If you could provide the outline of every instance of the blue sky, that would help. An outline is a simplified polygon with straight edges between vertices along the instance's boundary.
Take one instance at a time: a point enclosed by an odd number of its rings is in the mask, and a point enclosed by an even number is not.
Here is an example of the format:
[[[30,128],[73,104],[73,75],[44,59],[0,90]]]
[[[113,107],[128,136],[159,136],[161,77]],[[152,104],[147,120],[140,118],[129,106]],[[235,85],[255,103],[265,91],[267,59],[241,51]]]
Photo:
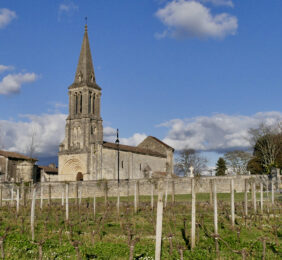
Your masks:
[[[281,14],[282,2],[278,0],[269,1],[193,0],[168,1],[162,0],[106,0],[62,1],[1,0],[0,7],[0,138],[3,148],[25,152],[31,135],[35,133],[38,145],[37,153],[41,155],[55,155],[58,144],[64,133],[64,117],[68,110],[67,88],[73,81],[83,36],[85,22],[84,17],[88,16],[88,30],[97,83],[102,87],[102,115],[105,129],[105,139],[112,140],[115,127],[119,129],[124,143],[135,145],[147,135],[153,135],[167,142],[178,149],[191,148],[211,153],[208,157],[215,159],[215,153],[230,149],[240,149],[249,147],[247,130],[251,127],[255,127],[261,122],[272,124],[282,120],[282,87],[282,18]]]

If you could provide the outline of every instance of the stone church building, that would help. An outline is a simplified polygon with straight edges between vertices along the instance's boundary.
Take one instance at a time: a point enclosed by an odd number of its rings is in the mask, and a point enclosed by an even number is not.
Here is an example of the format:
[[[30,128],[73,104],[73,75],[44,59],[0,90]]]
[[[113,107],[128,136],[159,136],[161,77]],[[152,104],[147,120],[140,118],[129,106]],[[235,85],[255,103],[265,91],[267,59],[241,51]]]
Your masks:
[[[167,172],[166,176],[171,176],[173,169],[173,157],[174,149],[153,136],[148,137],[136,147],[107,142],[103,141],[103,122],[101,116],[100,106],[101,98],[101,88],[96,82],[94,70],[88,37],[87,26],[85,26],[85,30],[79,59],[74,81],[68,88],[69,100],[69,114],[66,120],[65,133],[65,137],[59,148],[58,160],[59,168],[58,177],[59,181],[91,180],[108,179],[117,179],[119,166],[120,179],[136,179],[149,177],[156,172]]]

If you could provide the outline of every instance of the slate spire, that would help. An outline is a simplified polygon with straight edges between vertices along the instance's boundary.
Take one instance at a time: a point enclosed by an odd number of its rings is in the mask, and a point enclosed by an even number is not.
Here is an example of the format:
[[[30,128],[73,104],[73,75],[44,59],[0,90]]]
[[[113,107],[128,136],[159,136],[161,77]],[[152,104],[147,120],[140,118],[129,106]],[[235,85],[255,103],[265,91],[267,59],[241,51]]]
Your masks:
[[[84,83],[92,85],[93,84],[97,85],[96,84],[94,69],[92,61],[92,59],[89,42],[87,28],[87,23],[85,26],[85,30],[81,49],[75,77],[74,83]]]

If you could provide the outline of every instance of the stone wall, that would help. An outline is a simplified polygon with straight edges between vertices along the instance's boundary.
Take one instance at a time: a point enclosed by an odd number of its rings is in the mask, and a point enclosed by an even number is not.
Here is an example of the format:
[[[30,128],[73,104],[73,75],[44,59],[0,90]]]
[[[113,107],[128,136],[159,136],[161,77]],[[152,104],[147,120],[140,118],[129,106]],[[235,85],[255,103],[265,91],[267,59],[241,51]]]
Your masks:
[[[40,198],[40,184],[43,188],[43,194],[45,199],[48,199],[49,187],[50,186],[52,198],[60,199],[65,192],[66,183],[69,185],[69,198],[75,198],[77,193],[85,198],[88,197],[92,198],[93,196],[100,197],[104,196],[106,191],[109,197],[116,197],[118,189],[118,184],[116,180],[102,180],[100,181],[67,182],[52,182],[38,183],[37,186],[37,197]],[[268,176],[256,175],[251,176],[221,177],[207,177],[195,178],[196,188],[196,193],[209,193],[211,180],[215,180],[217,185],[217,192],[222,193],[230,193],[230,180],[234,178],[234,187],[236,192],[243,192],[245,188],[245,180],[247,179],[250,183],[254,181],[257,183],[257,190],[259,191],[260,182],[264,182],[264,188],[268,182],[268,189],[271,190],[271,179],[268,179]],[[145,195],[150,196],[153,188],[155,196],[157,193],[157,179],[141,179],[137,180],[124,180],[120,181],[119,189],[121,196],[133,196],[135,192],[135,188],[138,188],[140,195]],[[164,183],[164,189],[167,189],[168,194],[171,194],[174,189],[175,194],[191,194],[191,178],[187,177],[188,178],[183,178],[163,179]],[[16,188],[20,187],[21,190],[23,186],[11,183],[1,183],[2,189],[3,199],[10,199],[13,191],[14,200],[16,197]],[[30,196],[31,186],[25,186],[28,197]],[[278,184],[277,177],[273,177],[276,191],[278,189],[277,182]]]
[[[166,171],[166,158],[134,153],[130,152],[120,151],[120,179],[140,179],[144,178],[144,172],[149,165],[152,171]],[[118,150],[103,148],[102,174],[102,179],[117,179],[117,167],[118,169],[117,160],[117,156]]]

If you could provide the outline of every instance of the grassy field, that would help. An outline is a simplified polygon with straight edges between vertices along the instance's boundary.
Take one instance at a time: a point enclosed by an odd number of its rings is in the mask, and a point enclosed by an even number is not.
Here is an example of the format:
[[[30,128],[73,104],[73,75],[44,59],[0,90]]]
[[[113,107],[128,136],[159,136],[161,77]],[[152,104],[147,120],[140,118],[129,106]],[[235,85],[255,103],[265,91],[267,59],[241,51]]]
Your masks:
[[[135,259],[154,259],[155,239],[156,203],[151,211],[150,197],[142,196],[140,200],[138,212],[134,213],[133,197],[121,197],[120,217],[117,215],[116,198],[109,198],[107,207],[103,198],[96,198],[96,215],[93,214],[93,199],[83,199],[78,206],[75,200],[70,200],[70,214],[69,221],[65,222],[65,209],[59,200],[53,200],[50,207],[45,200],[43,210],[40,210],[38,200],[36,206],[35,233],[35,241],[31,241],[30,222],[30,201],[25,207],[21,206],[18,216],[15,207],[10,203],[4,204],[0,210],[0,236],[1,254],[5,254],[5,259],[129,259],[130,251]],[[162,259],[181,259],[182,254],[184,259],[215,259],[219,257],[223,259],[242,259],[243,255],[248,259],[262,259],[263,255],[267,259],[282,259],[282,251],[281,240],[282,236],[281,219],[281,201],[278,196],[274,206],[264,201],[264,214],[260,213],[259,203],[257,215],[253,212],[250,200],[249,205],[249,213],[246,218],[243,213],[243,200],[244,194],[235,192],[236,220],[235,228],[231,227],[230,212],[230,194],[218,194],[219,238],[219,253],[215,249],[215,240],[213,232],[213,209],[209,202],[209,194],[197,194],[196,241],[196,248],[191,252],[190,243],[191,195],[177,195],[173,204],[169,196],[167,206],[164,210],[163,224]],[[259,201],[259,194],[256,195]]]

